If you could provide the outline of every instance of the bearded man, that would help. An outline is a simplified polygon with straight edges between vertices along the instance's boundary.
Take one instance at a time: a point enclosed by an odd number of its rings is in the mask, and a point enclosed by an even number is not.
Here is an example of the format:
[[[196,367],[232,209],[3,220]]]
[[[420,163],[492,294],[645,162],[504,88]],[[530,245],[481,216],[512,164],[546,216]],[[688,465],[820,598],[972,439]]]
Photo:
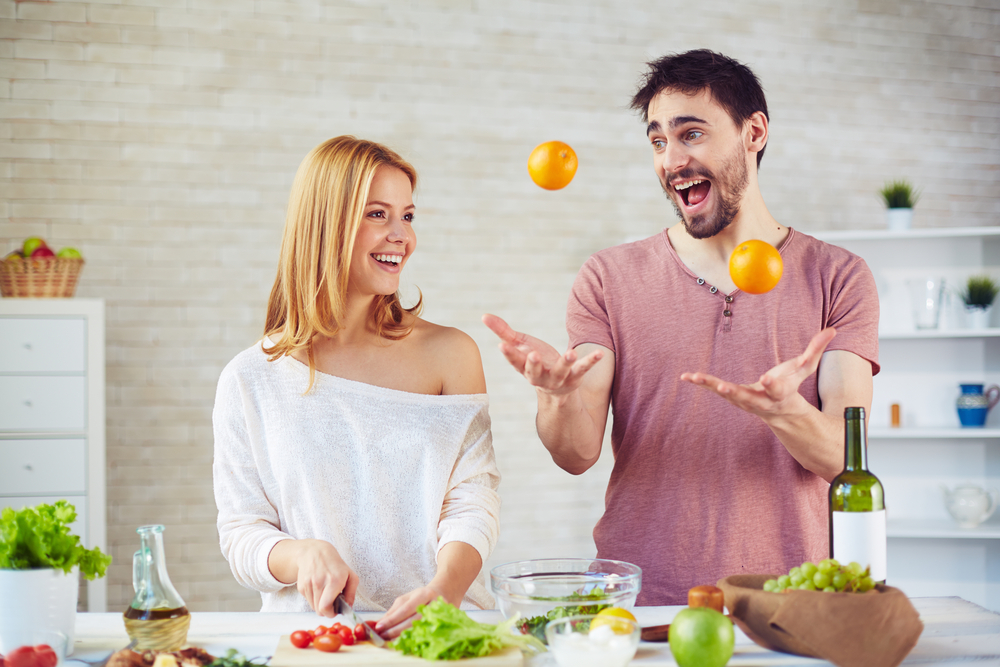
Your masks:
[[[587,470],[599,459],[610,406],[614,415],[611,437],[614,465],[605,498],[605,512],[593,531],[598,557],[634,562],[644,570],[640,605],[685,604],[688,588],[739,573],[781,573],[807,560],[816,561],[829,556],[827,495],[830,480],[843,469],[844,407],[860,406],[870,411],[873,375],[877,372],[878,299],[872,274],[861,258],[779,223],[767,210],[756,177],[768,138],[769,118],[761,85],[749,67],[720,54],[700,49],[654,60],[631,104],[643,117],[658,180],[681,221],[651,238],[606,249],[589,258],[575,280],[567,311],[570,346],[564,354],[536,338],[515,331],[493,314],[482,319],[500,337],[502,354],[537,389],[537,433],[558,466],[575,475]],[[738,244],[758,238],[779,249],[785,269],[779,285],[761,296],[740,292],[729,275],[728,258]]]

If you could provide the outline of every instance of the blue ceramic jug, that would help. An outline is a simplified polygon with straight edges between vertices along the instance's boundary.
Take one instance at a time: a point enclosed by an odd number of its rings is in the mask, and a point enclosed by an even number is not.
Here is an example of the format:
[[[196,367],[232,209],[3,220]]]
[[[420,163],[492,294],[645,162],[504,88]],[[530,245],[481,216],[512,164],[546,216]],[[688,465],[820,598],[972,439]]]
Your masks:
[[[1000,401],[1000,385],[991,385],[984,391],[984,384],[971,384],[960,384],[961,393],[956,402],[959,419],[963,427],[984,427],[988,412]]]

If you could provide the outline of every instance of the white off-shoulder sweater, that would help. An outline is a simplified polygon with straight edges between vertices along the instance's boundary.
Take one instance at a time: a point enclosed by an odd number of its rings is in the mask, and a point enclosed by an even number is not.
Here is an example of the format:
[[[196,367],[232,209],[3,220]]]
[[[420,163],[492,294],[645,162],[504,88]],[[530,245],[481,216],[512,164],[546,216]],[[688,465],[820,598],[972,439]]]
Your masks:
[[[309,605],[293,585],[284,585],[272,576],[267,565],[268,554],[277,542],[289,538],[327,539],[361,579],[354,607],[369,611],[385,611],[399,595],[428,584],[436,572],[436,554],[445,543],[459,541],[472,545],[486,562],[498,538],[500,500],[486,395],[426,395],[387,389],[317,372],[312,390],[307,394],[309,367],[287,356],[270,363],[259,343],[236,356],[220,375],[213,415],[215,450],[213,471],[221,549],[240,585],[262,592],[262,611],[310,611]],[[462,607],[492,608],[494,603],[481,573],[466,594]]]

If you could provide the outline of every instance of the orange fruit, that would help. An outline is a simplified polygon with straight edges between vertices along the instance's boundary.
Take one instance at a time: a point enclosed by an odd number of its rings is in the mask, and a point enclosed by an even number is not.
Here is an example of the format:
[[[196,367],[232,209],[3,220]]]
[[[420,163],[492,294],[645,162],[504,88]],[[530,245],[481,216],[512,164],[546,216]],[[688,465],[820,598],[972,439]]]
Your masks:
[[[752,239],[739,244],[731,254],[729,262],[729,272],[734,283],[741,291],[752,294],[763,294],[774,288],[780,280],[783,272],[783,262],[780,254],[772,245],[760,240]]]
[[[561,189],[570,183],[576,173],[578,162],[575,152],[568,144],[558,141],[549,141],[536,146],[528,158],[528,172],[534,182],[543,189],[554,190]]]

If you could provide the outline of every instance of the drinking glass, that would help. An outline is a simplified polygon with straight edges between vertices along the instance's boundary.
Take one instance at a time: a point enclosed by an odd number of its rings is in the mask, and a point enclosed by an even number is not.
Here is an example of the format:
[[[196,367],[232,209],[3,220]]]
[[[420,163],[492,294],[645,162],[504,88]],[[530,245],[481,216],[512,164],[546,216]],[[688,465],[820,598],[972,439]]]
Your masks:
[[[944,292],[944,279],[936,277],[907,280],[907,287],[910,295],[913,312],[915,327],[920,330],[937,328],[940,320],[941,304]]]

